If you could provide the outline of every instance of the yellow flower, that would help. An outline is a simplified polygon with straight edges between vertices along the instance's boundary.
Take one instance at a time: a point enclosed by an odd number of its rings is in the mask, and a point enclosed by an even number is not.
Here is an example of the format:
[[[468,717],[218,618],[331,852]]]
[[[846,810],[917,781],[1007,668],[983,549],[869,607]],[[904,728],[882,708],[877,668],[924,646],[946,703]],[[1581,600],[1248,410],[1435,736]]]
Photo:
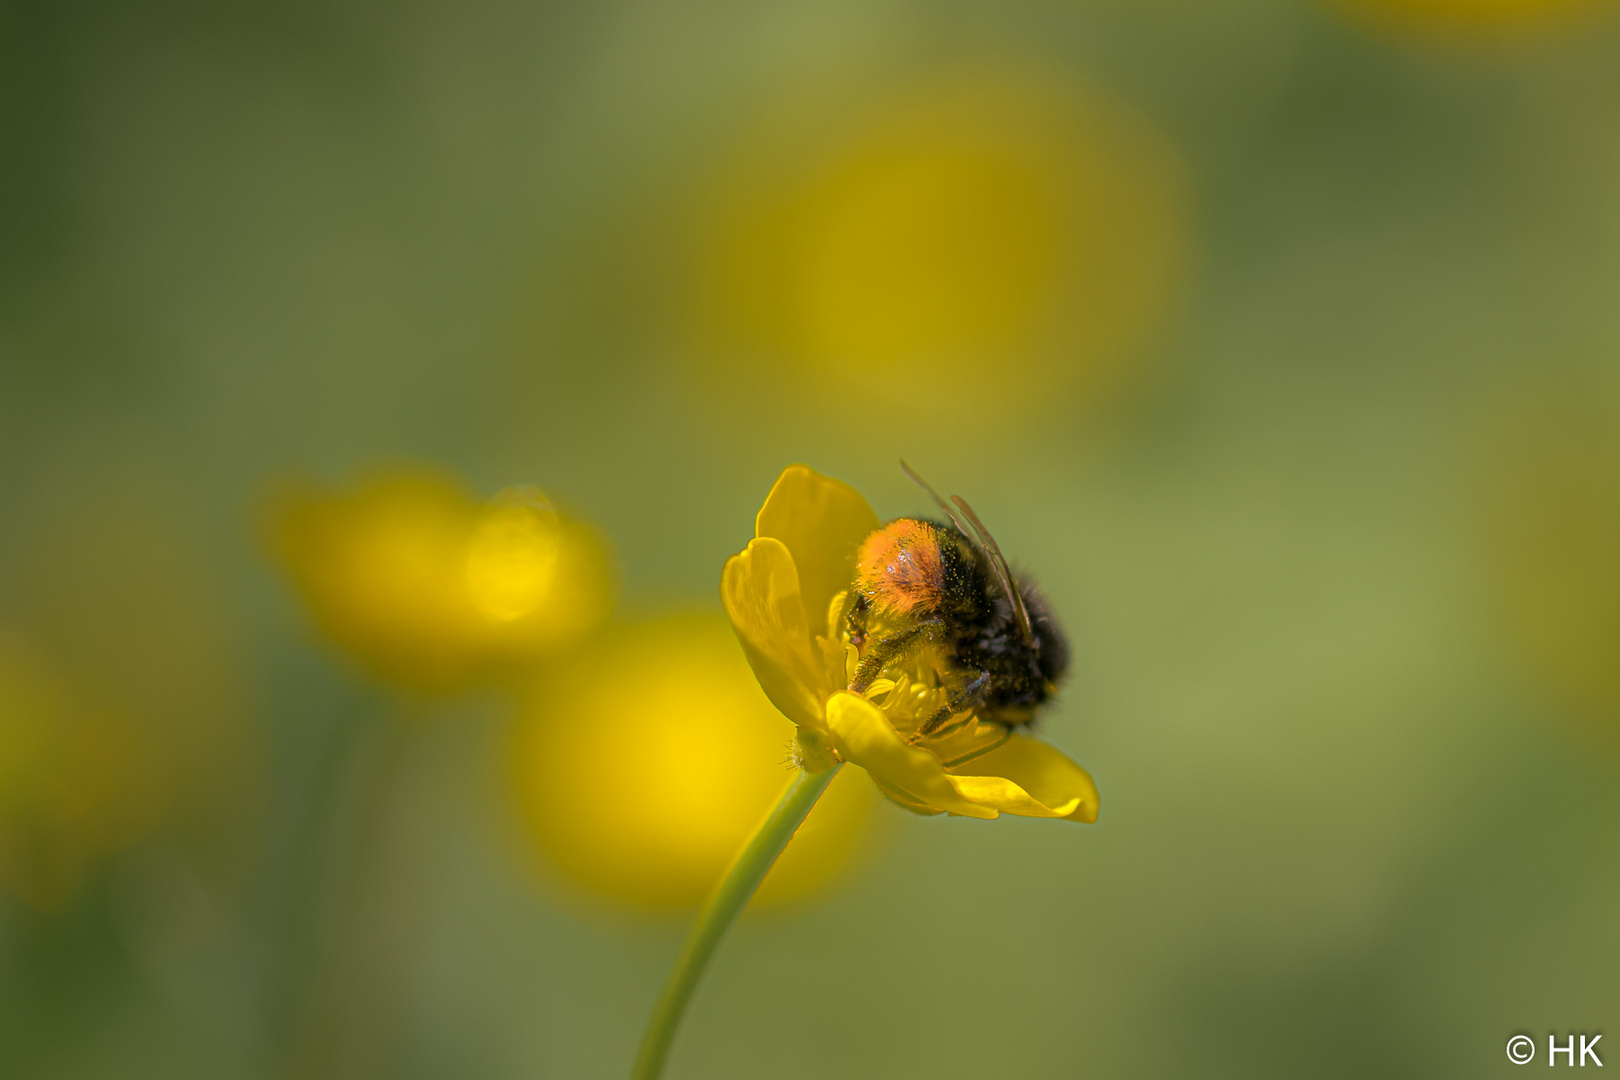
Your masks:
[[[155,826],[170,793],[169,761],[152,749],[152,739],[126,710],[90,702],[34,649],[13,634],[0,634],[0,879],[36,907],[50,910],[69,898],[97,858],[128,846]]]
[[[926,738],[917,736],[922,722],[947,699],[938,682],[942,658],[928,653],[908,665],[892,664],[864,695],[847,691],[859,656],[843,631],[845,603],[854,574],[857,545],[881,523],[858,491],[803,466],[783,471],[757,516],[755,540],[726,563],[721,590],[726,609],[758,682],[779,710],[800,727],[801,742],[812,749],[828,743],[838,758],[864,768],[887,797],[916,812],[995,818],[1000,813],[1093,822],[1098,810],[1098,793],[1087,772],[1049,745],[1020,732],[972,717]]]
[[[907,379],[909,401],[932,416],[970,416],[979,428],[1069,399],[1095,400],[1118,383],[1163,323],[1178,286],[1187,243],[1180,166],[1162,138],[1143,119],[1102,94],[1028,69],[983,65],[935,75],[869,99],[774,113],[734,159],[724,161],[693,215],[697,246],[687,278],[694,361],[720,394],[757,394],[764,378],[800,397],[839,397],[876,367],[929,373]],[[1002,409],[984,411],[979,388],[993,376]]]
[[[273,510],[273,543],[322,631],[386,682],[415,691],[444,691],[464,687],[509,666],[571,644],[600,624],[611,608],[611,576],[604,544],[592,528],[559,515],[539,492],[527,487],[509,488],[482,507],[451,479],[430,471],[402,471],[376,477],[350,493],[328,494],[295,487],[282,493]]]
[[[166,845],[206,879],[235,860],[242,847],[222,842],[251,821],[257,788],[258,748],[242,704],[229,625],[221,618],[206,559],[149,508],[132,509],[113,496],[81,500],[42,522],[4,567],[5,612],[0,617],[0,885],[42,910],[58,909],[74,897],[104,860],[162,833]]]
[[[1495,425],[1488,463],[1488,548],[1498,601],[1531,676],[1570,711],[1614,735],[1620,733],[1620,438],[1612,389],[1579,384],[1573,388],[1521,391],[1512,408]]]
[[[1606,5],[1606,0],[1335,0],[1356,17],[1396,32],[1454,39],[1501,39],[1561,28],[1597,12]]]
[[[690,614],[612,630],[547,674],[513,731],[513,778],[526,827],[548,868],[590,893],[637,909],[693,908],[705,897],[790,779],[784,764],[793,731],[759,690],[722,617]],[[824,887],[847,869],[864,836],[874,797],[854,773],[833,783],[765,882],[759,898],[767,903],[800,899]]]

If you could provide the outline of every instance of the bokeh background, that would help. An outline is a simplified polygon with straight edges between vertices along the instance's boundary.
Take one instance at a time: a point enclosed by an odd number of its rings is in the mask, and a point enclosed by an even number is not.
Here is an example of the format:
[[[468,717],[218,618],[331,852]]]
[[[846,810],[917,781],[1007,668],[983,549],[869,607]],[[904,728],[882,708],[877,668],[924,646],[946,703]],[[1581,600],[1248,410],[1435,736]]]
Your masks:
[[[671,1077],[1481,1077],[1505,1071],[1509,1035],[1604,1031],[1620,1020],[1620,21],[1599,0],[943,0],[318,4],[10,1],[0,7],[0,1073],[13,1078],[619,1077],[705,884],[781,784],[788,727],[756,693],[717,613],[716,580],[780,467],[801,460],[859,486],[884,516],[926,510],[895,459],[972,500],[1016,562],[1042,581],[1075,640],[1075,674],[1043,731],[1099,779],[1098,824],[915,818],[875,799],[852,768],[716,961],[676,1048]]]

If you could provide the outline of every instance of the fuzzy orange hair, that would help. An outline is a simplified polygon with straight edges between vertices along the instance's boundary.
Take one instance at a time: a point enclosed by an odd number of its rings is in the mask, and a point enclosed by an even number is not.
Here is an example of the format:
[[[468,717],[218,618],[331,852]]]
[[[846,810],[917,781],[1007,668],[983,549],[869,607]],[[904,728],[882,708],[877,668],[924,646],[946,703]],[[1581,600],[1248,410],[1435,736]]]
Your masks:
[[[867,536],[860,546],[857,561],[857,586],[880,611],[887,610],[902,614],[936,609],[940,604],[944,587],[944,567],[938,532],[929,522],[902,517]]]

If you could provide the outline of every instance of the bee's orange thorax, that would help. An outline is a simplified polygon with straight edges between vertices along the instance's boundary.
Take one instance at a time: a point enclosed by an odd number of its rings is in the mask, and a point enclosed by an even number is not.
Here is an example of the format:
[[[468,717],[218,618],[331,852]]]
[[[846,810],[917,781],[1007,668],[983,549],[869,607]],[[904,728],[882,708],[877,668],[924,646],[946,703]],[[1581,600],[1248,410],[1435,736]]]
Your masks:
[[[943,560],[938,533],[932,525],[921,520],[903,518],[891,522],[868,536],[861,544],[857,560],[857,586],[880,609],[889,609],[901,614],[934,610],[939,606],[945,585]]]

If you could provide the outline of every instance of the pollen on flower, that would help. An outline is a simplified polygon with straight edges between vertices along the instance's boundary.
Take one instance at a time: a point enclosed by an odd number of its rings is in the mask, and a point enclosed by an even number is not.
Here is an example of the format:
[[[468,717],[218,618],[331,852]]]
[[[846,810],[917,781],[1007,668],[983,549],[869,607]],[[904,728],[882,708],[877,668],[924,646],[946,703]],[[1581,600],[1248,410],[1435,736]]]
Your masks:
[[[952,715],[927,735],[920,734],[924,724],[949,701],[952,689],[942,673],[951,670],[950,659],[933,646],[927,646],[896,659],[868,686],[863,696],[879,707],[894,730],[911,745],[923,747],[936,755],[947,768],[964,765],[1005,744],[1012,731],[1007,725],[982,720],[972,708]],[[859,651],[850,644],[847,629],[840,638],[850,659],[846,669],[852,672],[859,661]],[[835,605],[831,623],[836,629],[842,616],[842,607]]]

